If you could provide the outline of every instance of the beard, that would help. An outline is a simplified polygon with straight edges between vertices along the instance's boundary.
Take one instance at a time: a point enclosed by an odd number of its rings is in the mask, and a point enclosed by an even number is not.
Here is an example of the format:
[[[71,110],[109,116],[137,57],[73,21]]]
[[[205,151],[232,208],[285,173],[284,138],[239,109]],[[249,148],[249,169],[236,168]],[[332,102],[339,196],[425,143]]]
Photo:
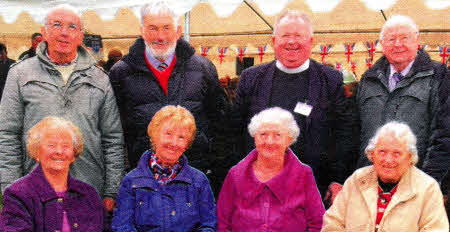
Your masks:
[[[160,60],[164,61],[165,60],[171,55],[173,54],[176,48],[176,42],[169,46],[167,50],[168,51],[166,51],[162,53],[158,53],[150,46],[145,41],[146,47],[147,47],[150,54],[157,59]]]

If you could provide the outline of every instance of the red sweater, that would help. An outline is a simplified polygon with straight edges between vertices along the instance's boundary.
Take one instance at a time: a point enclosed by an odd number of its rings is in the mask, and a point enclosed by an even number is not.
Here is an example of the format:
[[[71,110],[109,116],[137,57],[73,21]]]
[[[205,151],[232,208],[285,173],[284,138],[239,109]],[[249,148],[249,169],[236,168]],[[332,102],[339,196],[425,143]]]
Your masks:
[[[146,63],[149,68],[153,73],[158,81],[166,96],[168,93],[168,81],[172,71],[175,65],[176,61],[176,56],[173,58],[171,63],[164,71],[160,71],[152,66],[145,55],[144,55]]]

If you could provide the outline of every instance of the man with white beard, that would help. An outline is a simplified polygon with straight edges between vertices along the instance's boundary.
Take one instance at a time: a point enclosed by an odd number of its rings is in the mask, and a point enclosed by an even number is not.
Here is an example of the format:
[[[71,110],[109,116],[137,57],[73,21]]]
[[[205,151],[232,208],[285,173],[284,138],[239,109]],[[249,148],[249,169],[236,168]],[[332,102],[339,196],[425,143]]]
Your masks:
[[[141,37],[130,47],[129,54],[111,68],[110,77],[119,107],[127,144],[130,169],[135,168],[141,155],[151,147],[147,132],[147,127],[154,114],[166,105],[180,105],[188,109],[195,117],[197,129],[197,134],[192,146],[186,153],[190,164],[194,167],[206,173],[213,168],[214,157],[210,149],[218,125],[223,122],[224,111],[227,105],[226,96],[219,84],[216,68],[209,60],[196,54],[190,44],[181,38],[182,29],[179,23],[179,17],[173,12],[165,1],[157,1],[143,6],[141,10]]]

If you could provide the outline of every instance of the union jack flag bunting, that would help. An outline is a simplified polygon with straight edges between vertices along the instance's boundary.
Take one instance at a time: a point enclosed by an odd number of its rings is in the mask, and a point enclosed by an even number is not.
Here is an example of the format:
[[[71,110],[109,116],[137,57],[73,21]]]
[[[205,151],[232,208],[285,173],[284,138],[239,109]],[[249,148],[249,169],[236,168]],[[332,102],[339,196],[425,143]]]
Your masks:
[[[201,56],[206,57],[207,56],[210,49],[210,47],[203,47],[202,45],[201,50]]]
[[[342,66],[342,62],[336,62],[336,64],[335,68],[339,71],[341,71]]]
[[[372,66],[372,62],[374,60],[370,58],[366,58],[366,64],[369,70]]]
[[[373,61],[375,50],[376,52],[377,43],[378,45],[379,40],[374,41],[376,42],[370,41],[372,42],[366,42],[366,47],[367,47],[370,59],[372,59]]]
[[[325,46],[327,45],[320,45],[321,52],[320,54],[322,57],[322,63],[325,64],[327,63],[325,62],[324,61],[325,57],[328,55],[330,50],[332,46],[330,43],[329,45]]]
[[[420,50],[424,51],[427,46],[426,44],[418,44],[418,50]]]
[[[350,63],[350,57],[353,53],[354,48],[356,44],[356,43],[351,44],[353,45],[348,44],[344,44],[345,50],[345,55],[347,55],[347,63]]]
[[[438,56],[442,57],[442,64],[445,65],[447,57],[450,56],[450,47],[444,46],[440,46],[439,44],[439,49],[440,55]]]
[[[263,58],[263,57],[267,48],[267,43],[266,45],[258,47],[259,52],[258,54],[260,57],[260,61],[262,64]]]
[[[226,52],[227,54],[228,49],[227,47],[223,48],[220,48],[219,46],[218,51],[220,60],[220,64],[222,64],[223,60],[223,57],[224,59]]]
[[[243,47],[238,47],[237,50],[238,55],[240,63],[241,63],[243,62],[243,58],[245,55],[247,47],[241,48]]]

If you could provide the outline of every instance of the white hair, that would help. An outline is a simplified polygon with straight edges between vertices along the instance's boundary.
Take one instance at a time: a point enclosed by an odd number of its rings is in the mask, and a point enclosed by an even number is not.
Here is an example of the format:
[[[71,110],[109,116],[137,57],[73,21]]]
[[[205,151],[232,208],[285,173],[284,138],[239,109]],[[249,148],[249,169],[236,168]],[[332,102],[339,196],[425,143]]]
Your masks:
[[[294,19],[300,23],[306,23],[309,27],[309,35],[312,36],[313,36],[313,28],[311,20],[309,19],[307,15],[299,11],[295,10],[287,10],[280,15],[275,22],[274,26],[273,35],[274,37],[277,29],[282,20],[286,18],[289,19]]]
[[[161,0],[159,0],[143,5],[141,9],[141,23],[143,26],[145,16],[150,15],[168,15],[173,19],[175,29],[178,25],[180,16],[175,13],[170,7],[167,1]]]
[[[365,149],[365,153],[369,160],[372,161],[372,151],[375,149],[376,145],[381,137],[389,136],[393,135],[396,139],[400,141],[404,141],[405,144],[411,156],[411,162],[414,166],[418,161],[418,153],[416,145],[416,138],[409,126],[405,123],[393,121],[384,125],[377,130],[375,135],[370,140],[366,148]]]
[[[382,41],[385,33],[387,29],[398,26],[406,26],[410,28],[416,35],[416,39],[418,37],[419,31],[417,26],[411,18],[407,16],[401,15],[394,15],[386,21],[382,28],[379,39]]]
[[[296,142],[298,135],[299,137],[300,130],[293,116],[290,112],[279,107],[273,107],[264,110],[253,116],[248,126],[248,129],[251,136],[254,137],[257,132],[262,124],[274,124],[287,129],[290,137],[294,138],[293,139],[292,143]]]
[[[73,13],[80,19],[81,27],[81,31],[85,30],[84,29],[84,24],[80,11],[76,8],[68,4],[60,4],[51,8],[50,8],[46,15],[44,19],[44,24],[47,29],[48,17],[49,15],[58,10],[64,10],[69,11]]]

